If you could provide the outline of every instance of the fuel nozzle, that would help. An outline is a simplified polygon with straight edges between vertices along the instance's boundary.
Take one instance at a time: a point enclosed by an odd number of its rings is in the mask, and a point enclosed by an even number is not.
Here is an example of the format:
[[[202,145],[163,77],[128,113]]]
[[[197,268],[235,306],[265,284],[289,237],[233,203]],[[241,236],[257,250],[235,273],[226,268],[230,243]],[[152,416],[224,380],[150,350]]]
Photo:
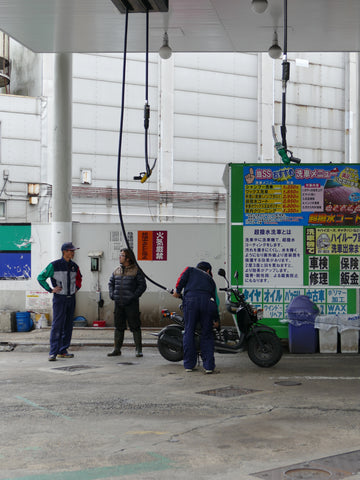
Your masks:
[[[275,148],[279,154],[282,160],[285,165],[289,165],[290,163],[290,159],[287,154],[287,151],[280,141],[275,143]]]
[[[279,154],[282,160],[285,165],[289,165],[292,162],[298,164],[302,163],[300,159],[293,156],[293,152],[289,150],[280,142],[278,140],[276,135],[274,126],[272,126],[272,131],[275,144],[274,145],[275,148]]]

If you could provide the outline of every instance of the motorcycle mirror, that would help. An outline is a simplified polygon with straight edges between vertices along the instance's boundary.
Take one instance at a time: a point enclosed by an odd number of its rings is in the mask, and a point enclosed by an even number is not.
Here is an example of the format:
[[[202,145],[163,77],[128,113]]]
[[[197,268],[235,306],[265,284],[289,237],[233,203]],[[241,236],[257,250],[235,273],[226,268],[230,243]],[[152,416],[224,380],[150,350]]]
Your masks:
[[[224,277],[225,279],[226,275],[225,270],[222,268],[221,267],[218,271],[218,275]]]
[[[235,271],[234,273],[234,277],[237,281],[239,276],[239,275],[238,271]]]
[[[229,287],[229,283],[226,277],[226,273],[224,269],[222,268],[221,267],[218,271],[218,275],[223,277],[226,281],[227,287]]]

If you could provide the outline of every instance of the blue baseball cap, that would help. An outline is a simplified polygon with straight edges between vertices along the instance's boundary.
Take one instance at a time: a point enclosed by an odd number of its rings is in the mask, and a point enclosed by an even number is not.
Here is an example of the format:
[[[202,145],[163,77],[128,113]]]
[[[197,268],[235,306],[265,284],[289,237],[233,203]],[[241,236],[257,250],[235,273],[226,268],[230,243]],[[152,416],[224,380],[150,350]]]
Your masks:
[[[73,251],[79,249],[79,247],[75,247],[72,242],[67,242],[63,244],[61,248],[62,251]]]

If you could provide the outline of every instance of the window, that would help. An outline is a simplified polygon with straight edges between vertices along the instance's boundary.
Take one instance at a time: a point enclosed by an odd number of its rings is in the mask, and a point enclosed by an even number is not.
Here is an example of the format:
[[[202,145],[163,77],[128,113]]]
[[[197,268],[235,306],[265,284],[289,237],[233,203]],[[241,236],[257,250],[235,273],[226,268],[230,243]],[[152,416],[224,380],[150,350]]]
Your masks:
[[[0,218],[5,218],[5,212],[6,212],[5,208],[6,202],[0,200]]]

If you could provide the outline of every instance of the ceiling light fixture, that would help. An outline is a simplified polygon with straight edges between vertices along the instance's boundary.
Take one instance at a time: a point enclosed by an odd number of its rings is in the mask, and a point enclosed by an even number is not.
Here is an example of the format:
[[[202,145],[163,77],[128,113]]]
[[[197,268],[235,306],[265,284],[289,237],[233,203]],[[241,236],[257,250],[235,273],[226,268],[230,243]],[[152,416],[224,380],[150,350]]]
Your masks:
[[[268,53],[271,58],[276,59],[280,58],[280,57],[282,54],[282,50],[278,43],[278,36],[276,30],[275,30],[273,35],[273,39],[272,44],[268,50]]]
[[[172,50],[169,45],[168,42],[168,36],[167,32],[165,32],[163,38],[163,45],[160,47],[159,52],[160,57],[165,60],[170,58],[172,54]]]
[[[268,6],[268,1],[266,0],[252,0],[251,5],[252,10],[256,13],[260,14],[265,12]]]

